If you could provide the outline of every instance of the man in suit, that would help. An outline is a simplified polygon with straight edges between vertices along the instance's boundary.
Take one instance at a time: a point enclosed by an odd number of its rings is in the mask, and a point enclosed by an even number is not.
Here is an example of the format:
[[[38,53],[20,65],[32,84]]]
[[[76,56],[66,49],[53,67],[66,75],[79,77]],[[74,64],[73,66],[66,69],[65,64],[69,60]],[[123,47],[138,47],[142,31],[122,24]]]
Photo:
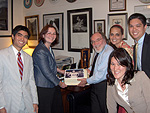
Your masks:
[[[145,32],[147,27],[146,18],[145,16],[139,13],[135,13],[131,15],[128,20],[128,27],[130,36],[134,39],[135,43],[139,44],[138,45],[137,50],[137,55],[135,53],[135,44],[134,47],[133,55],[134,63],[134,69],[141,70],[145,72],[150,79],[150,35]],[[137,56],[137,60],[136,61],[136,56]]]
[[[103,33],[99,31],[92,35],[91,39],[91,43],[96,53],[92,66],[88,69],[87,70],[90,75],[90,77],[86,79],[87,78],[79,79],[77,80],[82,81],[77,85],[83,87],[88,83],[89,84],[91,84],[91,113],[107,113],[106,100],[107,80],[106,82],[106,78],[107,70],[108,59],[110,54],[113,50],[113,48],[106,43],[106,37]],[[96,57],[97,55],[97,59]]]
[[[33,68],[32,57],[31,57],[21,49],[26,45],[26,44],[30,35],[30,33],[27,27],[19,25],[15,27],[12,32],[12,42],[13,44],[7,48],[0,50],[0,113],[38,113],[38,101],[37,94],[34,77],[33,72]],[[18,56],[18,52],[22,53],[20,57]],[[18,57],[21,59],[18,61]]]

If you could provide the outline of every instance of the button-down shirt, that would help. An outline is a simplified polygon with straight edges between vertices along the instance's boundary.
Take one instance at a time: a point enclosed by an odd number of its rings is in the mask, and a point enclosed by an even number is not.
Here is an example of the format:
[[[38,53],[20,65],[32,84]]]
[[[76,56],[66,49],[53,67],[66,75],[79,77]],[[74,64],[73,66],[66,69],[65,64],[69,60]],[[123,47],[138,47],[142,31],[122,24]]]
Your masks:
[[[120,97],[130,106],[128,96],[128,84],[125,85],[125,90],[123,91],[120,85],[117,80],[116,78],[115,80],[115,84],[117,88],[117,92]]]
[[[138,43],[137,58],[137,64],[138,70],[142,71],[140,70],[142,70],[141,63],[142,51],[143,45],[145,34],[140,38],[140,40],[138,42],[134,41],[137,43]]]
[[[89,78],[87,78],[87,83],[90,84],[95,84],[100,82],[106,79],[107,72],[108,60],[110,54],[113,50],[113,48],[107,44],[106,44],[104,48],[99,54],[96,61],[94,70],[93,75]],[[92,68],[92,66],[90,66],[89,70],[93,69]]]
[[[13,46],[12,47],[16,58],[16,62],[18,58],[18,53],[19,51]],[[23,64],[24,62],[22,52],[22,50],[20,51],[21,55],[21,57]]]

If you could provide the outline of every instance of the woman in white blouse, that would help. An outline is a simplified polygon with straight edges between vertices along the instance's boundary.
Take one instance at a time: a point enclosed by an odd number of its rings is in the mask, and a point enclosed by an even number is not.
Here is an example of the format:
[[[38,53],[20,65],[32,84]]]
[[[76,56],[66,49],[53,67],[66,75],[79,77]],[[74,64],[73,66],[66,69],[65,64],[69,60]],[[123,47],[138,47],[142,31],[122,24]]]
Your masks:
[[[108,63],[108,70],[107,79],[108,83],[107,92],[107,104],[108,112],[111,113],[117,113],[117,104],[118,104],[126,109],[125,110],[129,113],[150,113],[150,81],[146,74],[142,71],[136,72],[133,70],[133,66],[131,57],[130,56],[126,50],[122,48],[117,48],[117,49],[113,51],[110,55]]]

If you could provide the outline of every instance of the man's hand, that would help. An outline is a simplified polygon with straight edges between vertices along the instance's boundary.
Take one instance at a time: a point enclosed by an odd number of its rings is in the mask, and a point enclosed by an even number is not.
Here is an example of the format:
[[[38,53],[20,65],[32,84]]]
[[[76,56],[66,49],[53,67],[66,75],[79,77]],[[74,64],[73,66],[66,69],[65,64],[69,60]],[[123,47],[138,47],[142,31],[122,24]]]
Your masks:
[[[38,113],[38,105],[37,104],[33,104],[34,112]]]
[[[89,69],[85,69],[87,70],[87,74],[90,75],[90,70]]]
[[[78,85],[78,86],[83,87],[87,84],[87,79],[85,78],[81,79],[78,79],[76,80],[81,81]]]
[[[1,108],[3,109],[0,109],[0,113],[7,113],[5,108]]]

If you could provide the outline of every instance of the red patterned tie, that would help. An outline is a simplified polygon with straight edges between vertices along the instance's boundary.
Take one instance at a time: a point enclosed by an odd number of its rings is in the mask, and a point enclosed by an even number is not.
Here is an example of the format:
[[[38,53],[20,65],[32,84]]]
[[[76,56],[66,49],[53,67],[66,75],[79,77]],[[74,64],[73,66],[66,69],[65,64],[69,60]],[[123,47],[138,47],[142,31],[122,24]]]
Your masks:
[[[21,57],[21,53],[19,51],[17,55],[18,55],[18,60],[17,61],[19,68],[20,76],[22,81],[23,73],[23,63]]]

